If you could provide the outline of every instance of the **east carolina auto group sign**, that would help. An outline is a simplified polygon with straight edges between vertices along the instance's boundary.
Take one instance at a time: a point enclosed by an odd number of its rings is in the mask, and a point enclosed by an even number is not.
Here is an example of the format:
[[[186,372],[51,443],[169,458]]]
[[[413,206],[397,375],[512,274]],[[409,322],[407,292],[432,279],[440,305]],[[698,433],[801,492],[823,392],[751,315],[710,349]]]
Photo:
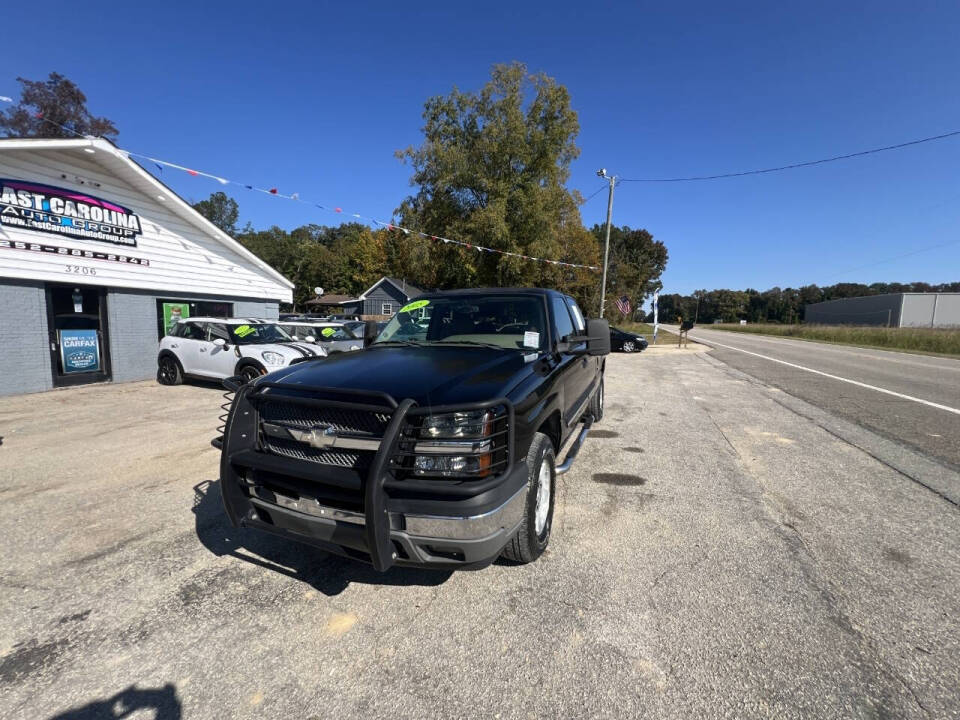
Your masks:
[[[110,202],[70,190],[24,181],[0,179],[0,225],[61,235],[87,240],[106,242],[134,247],[141,232],[140,218],[128,209]]]

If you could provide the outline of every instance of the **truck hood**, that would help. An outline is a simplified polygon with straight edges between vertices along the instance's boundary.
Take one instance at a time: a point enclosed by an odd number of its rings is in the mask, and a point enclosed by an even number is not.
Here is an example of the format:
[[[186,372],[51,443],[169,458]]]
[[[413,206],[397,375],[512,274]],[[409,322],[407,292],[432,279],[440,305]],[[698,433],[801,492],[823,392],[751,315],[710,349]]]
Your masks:
[[[372,347],[360,352],[336,353],[323,360],[300,363],[271,374],[271,381],[287,384],[376,391],[385,392],[399,401],[409,398],[424,406],[473,403],[506,396],[514,386],[531,373],[534,363],[525,361],[524,352],[480,347],[446,346],[416,347],[391,346],[387,347]]]

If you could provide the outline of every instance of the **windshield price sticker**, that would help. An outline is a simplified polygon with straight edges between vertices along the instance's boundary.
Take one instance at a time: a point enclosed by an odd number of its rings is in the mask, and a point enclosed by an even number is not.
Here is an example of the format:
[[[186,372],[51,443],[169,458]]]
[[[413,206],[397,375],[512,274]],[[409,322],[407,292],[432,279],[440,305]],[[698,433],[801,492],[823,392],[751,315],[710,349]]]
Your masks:
[[[539,348],[540,340],[540,336],[539,332],[531,331],[525,331],[524,334],[523,343],[524,347]]]
[[[335,329],[331,327],[326,327],[321,331],[321,335],[324,337],[328,337],[332,336],[335,332]]]
[[[237,327],[234,331],[235,335],[241,338],[243,338],[255,332],[254,328],[253,328],[248,325],[242,325]]]
[[[408,313],[420,309],[429,305],[430,300],[418,300],[409,303],[400,309],[399,312]]]

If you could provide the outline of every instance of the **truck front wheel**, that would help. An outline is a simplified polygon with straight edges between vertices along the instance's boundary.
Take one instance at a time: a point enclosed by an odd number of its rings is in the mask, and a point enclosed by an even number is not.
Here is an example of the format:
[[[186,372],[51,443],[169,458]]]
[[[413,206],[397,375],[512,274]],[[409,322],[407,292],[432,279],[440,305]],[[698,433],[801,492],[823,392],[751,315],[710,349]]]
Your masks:
[[[523,519],[517,531],[502,552],[503,557],[519,563],[528,563],[537,560],[549,544],[551,529],[556,485],[555,454],[550,440],[544,433],[536,433],[526,459],[528,475],[528,485]]]

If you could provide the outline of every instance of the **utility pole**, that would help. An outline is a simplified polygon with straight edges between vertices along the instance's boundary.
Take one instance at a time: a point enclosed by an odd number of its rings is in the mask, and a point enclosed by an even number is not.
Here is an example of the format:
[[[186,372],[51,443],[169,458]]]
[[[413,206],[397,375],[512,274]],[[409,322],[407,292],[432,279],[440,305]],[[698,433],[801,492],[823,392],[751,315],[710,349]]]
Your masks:
[[[599,317],[603,319],[604,313],[605,295],[608,265],[609,246],[611,227],[614,191],[616,176],[607,176],[606,169],[602,168],[597,171],[597,175],[608,180],[609,186],[608,202],[603,265],[601,295]]]

